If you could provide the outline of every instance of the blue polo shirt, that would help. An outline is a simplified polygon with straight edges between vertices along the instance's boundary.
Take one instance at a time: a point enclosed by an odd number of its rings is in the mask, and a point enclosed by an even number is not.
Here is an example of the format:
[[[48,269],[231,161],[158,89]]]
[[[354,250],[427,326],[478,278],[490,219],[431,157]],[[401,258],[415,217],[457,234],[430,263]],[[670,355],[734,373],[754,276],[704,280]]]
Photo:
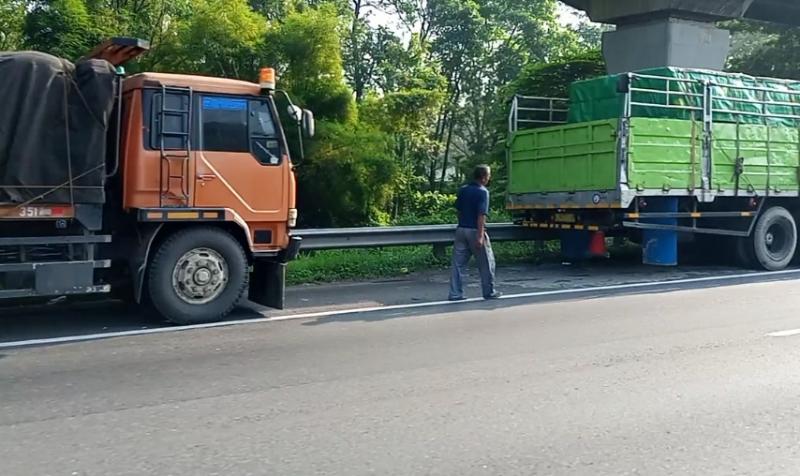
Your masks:
[[[455,206],[458,212],[458,226],[463,228],[478,229],[478,219],[480,215],[488,215],[489,209],[489,191],[483,186],[475,182],[463,186],[459,189]]]

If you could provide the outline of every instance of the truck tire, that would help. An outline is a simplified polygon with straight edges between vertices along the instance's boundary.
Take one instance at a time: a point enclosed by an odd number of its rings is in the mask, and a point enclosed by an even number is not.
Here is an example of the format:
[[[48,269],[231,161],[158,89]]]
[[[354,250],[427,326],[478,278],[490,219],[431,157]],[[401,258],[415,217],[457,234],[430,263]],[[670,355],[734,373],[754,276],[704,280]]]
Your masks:
[[[217,227],[192,228],[177,232],[160,244],[150,263],[148,274],[148,288],[150,300],[156,311],[169,321],[176,324],[193,324],[217,321],[228,315],[242,299],[248,286],[248,261],[240,243],[228,233]]]
[[[769,271],[776,271],[786,268],[791,262],[797,248],[797,226],[792,214],[784,208],[779,206],[767,208],[758,218],[752,234],[746,241],[745,245],[739,254],[742,258],[751,260],[754,266]]]

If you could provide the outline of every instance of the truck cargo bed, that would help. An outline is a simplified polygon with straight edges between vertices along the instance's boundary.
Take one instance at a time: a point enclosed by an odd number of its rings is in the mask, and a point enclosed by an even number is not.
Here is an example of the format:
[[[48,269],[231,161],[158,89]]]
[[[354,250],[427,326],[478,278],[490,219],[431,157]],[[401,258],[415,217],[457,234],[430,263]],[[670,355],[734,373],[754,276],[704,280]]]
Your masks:
[[[700,125],[691,121],[671,119],[631,118],[627,160],[621,161],[618,154],[617,133],[618,121],[608,120],[558,126],[517,132],[510,140],[509,171],[509,200],[520,208],[549,202],[547,194],[574,194],[578,192],[611,193],[625,190],[642,195],[658,195],[668,192],[674,195],[693,195],[701,186],[700,160],[702,139]],[[800,136],[797,129],[775,126],[718,123],[713,125],[711,182],[715,193],[737,193],[736,169],[738,156],[742,158],[738,186],[738,194],[781,195],[796,195],[798,191],[798,171],[800,156]]]
[[[509,117],[508,157],[509,183],[508,205],[510,209],[600,207],[625,209],[636,196],[697,196],[700,202],[713,202],[718,196],[797,196],[800,155],[800,83],[747,77],[728,74],[666,69],[659,76],[637,73],[606,77],[574,84],[566,123],[524,130],[520,126],[539,125],[555,117],[547,108],[530,106],[523,101],[530,99],[543,103],[542,98],[518,96],[514,99]],[[615,101],[613,107],[599,108],[609,96]]]

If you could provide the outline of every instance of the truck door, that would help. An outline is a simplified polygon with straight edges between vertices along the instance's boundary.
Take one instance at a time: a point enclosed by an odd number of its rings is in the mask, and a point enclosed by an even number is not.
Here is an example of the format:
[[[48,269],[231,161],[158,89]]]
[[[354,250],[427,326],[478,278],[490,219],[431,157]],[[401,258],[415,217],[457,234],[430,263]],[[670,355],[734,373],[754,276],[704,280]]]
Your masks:
[[[288,217],[288,183],[289,166],[281,131],[270,98],[201,94],[198,99],[198,142],[196,157],[194,202],[196,207],[221,208],[232,209],[248,222],[286,221]]]

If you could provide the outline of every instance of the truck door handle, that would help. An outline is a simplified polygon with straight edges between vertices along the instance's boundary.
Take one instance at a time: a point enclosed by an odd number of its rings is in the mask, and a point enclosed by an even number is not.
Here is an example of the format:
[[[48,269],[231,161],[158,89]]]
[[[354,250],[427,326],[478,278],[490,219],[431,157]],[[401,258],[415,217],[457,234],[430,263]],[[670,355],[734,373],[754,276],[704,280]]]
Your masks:
[[[209,181],[213,180],[217,178],[217,176],[213,174],[197,174],[197,179],[201,181]]]

